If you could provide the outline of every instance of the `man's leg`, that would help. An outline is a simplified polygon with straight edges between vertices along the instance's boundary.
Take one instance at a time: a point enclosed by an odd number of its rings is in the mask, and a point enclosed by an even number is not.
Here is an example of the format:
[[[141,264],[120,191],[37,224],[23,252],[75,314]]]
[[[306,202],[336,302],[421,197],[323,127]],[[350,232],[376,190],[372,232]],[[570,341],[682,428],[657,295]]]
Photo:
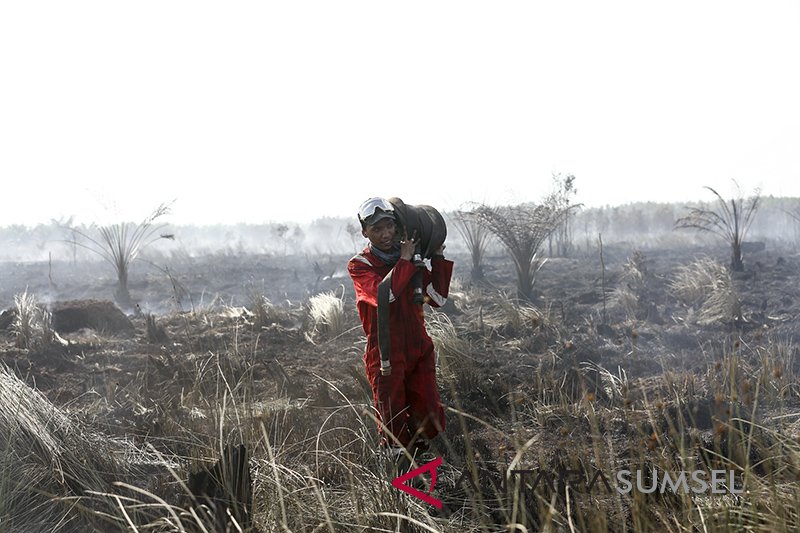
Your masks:
[[[388,445],[395,445],[398,443],[390,436],[392,435],[405,447],[411,439],[408,426],[409,409],[406,402],[405,370],[404,363],[392,361],[392,373],[384,377],[377,368],[368,375],[372,388],[376,408],[382,424],[381,433],[386,440]]]
[[[444,412],[441,402],[436,381],[435,359],[432,351],[422,357],[414,371],[406,380],[406,394],[410,409],[411,425],[425,437],[431,439],[444,430],[445,424]]]

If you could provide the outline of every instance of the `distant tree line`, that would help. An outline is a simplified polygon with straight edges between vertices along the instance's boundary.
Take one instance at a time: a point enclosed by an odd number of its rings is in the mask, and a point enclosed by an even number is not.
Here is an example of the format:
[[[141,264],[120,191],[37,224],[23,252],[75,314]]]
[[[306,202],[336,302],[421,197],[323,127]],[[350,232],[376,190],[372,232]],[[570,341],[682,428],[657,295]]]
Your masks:
[[[359,228],[353,233],[354,221],[346,217],[323,217],[307,225],[288,222],[274,222],[259,224],[170,225],[169,230],[175,237],[174,241],[155,242],[145,253],[150,255],[169,254],[260,253],[282,255],[286,244],[286,254],[350,254],[365,244]],[[681,203],[638,202],[620,206],[586,207],[570,212],[569,221],[570,253],[594,253],[598,234],[602,234],[605,243],[629,242],[642,249],[678,243],[707,243],[713,241],[707,236],[697,233],[675,231],[675,222],[695,207],[713,209],[717,201]],[[93,254],[69,243],[71,232],[65,232],[64,225],[68,222],[81,231],[88,232],[91,226],[62,219],[34,226],[14,225],[0,227],[0,261],[95,260]],[[792,246],[800,246],[800,198],[778,198],[762,195],[757,215],[753,219],[748,235],[749,240],[769,240]],[[449,253],[470,253],[463,237],[455,227],[452,213],[445,213],[449,225],[448,248]],[[494,238],[485,243],[486,253],[493,255],[503,253],[503,248]],[[544,249],[545,256],[551,254],[547,239]],[[560,255],[554,240],[552,256]],[[280,225],[289,228],[282,233]]]

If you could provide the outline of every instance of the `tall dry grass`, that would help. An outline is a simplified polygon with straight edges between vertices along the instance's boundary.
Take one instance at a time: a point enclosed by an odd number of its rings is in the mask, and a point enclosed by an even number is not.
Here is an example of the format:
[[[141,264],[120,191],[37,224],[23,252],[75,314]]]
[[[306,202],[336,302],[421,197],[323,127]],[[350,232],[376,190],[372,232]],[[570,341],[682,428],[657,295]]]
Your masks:
[[[569,370],[554,371],[543,385],[553,390],[550,396],[514,395],[511,421],[475,417],[466,401],[448,410],[451,429],[437,441],[437,452],[445,456],[434,495],[444,500],[448,514],[431,513],[432,508],[390,487],[394,464],[374,447],[374,425],[368,406],[350,401],[333,382],[327,384],[337,405],[315,409],[299,400],[277,408],[247,412],[236,402],[222,398],[222,408],[197,421],[194,431],[203,431],[211,444],[199,454],[214,458],[218,453],[213,433],[227,438],[236,427],[255,427],[249,438],[257,440],[251,465],[254,479],[255,523],[263,531],[502,531],[656,531],[724,531],[749,527],[764,531],[793,531],[798,524],[796,474],[799,447],[788,430],[797,429],[796,419],[787,422],[784,430],[761,429],[750,415],[769,401],[754,391],[752,402],[737,410],[732,394],[742,395],[741,360],[725,359],[720,370],[728,376],[715,391],[696,383],[688,388],[684,378],[674,375],[651,387],[637,387],[620,374],[596,367],[614,393],[576,402],[572,395],[558,392]],[[667,471],[714,467],[735,469],[744,477],[749,495],[734,498],[688,495],[647,496],[642,494],[621,495],[596,488],[590,495],[574,478],[570,488],[540,482],[534,490],[532,476],[512,475],[513,469],[554,469],[554,461],[574,471],[600,469],[608,475],[621,468]],[[168,502],[156,492],[132,489],[113,513],[116,525],[128,520],[139,527],[167,531],[197,531],[212,527],[199,516]],[[720,419],[708,418],[712,426],[705,428],[704,413],[718,412]],[[160,518],[142,521],[142,508]],[[493,452],[485,447],[488,438],[500,446]],[[442,386],[454,385],[446,378]]]
[[[15,338],[15,343],[18,347],[31,350],[40,349],[56,344],[65,344],[65,342],[52,327],[52,315],[46,308],[38,303],[35,295],[26,291],[14,296],[15,312],[14,319],[11,325],[11,331]]]
[[[717,322],[731,322],[735,320],[741,320],[741,304],[733,284],[733,280],[729,270],[717,261],[707,258],[701,258],[688,265],[679,267],[670,284],[671,289],[681,302],[688,306],[692,313],[689,318],[701,325],[707,325]]]
[[[473,315],[456,320],[435,310],[425,316],[439,356],[439,377],[448,415],[448,429],[434,441],[434,454],[444,458],[433,495],[445,501],[442,513],[391,486],[397,464],[378,450],[372,401],[342,377],[306,372],[304,387],[293,395],[266,398],[253,370],[261,353],[245,343],[243,321],[210,317],[215,324],[228,323],[230,344],[218,350],[180,354],[166,371],[150,370],[155,375],[129,385],[116,401],[154,410],[160,433],[147,437],[163,452],[160,469],[167,472],[168,483],[156,485],[140,477],[140,450],[106,437],[101,443],[113,450],[85,457],[86,450],[103,450],[88,430],[12,379],[0,384],[4,398],[28,398],[4,416],[3,428],[20,427],[13,442],[0,441],[4,455],[2,512],[35,525],[30,531],[50,531],[63,516],[73,531],[213,531],[219,526],[187,502],[186,471],[212,464],[229,444],[245,443],[252,452],[254,523],[261,531],[420,531],[493,533],[499,531],[718,531],[741,530],[790,532],[800,527],[798,478],[800,421],[795,406],[800,391],[794,370],[797,348],[790,340],[765,338],[756,346],[728,336],[717,351],[697,358],[704,371],[693,372],[670,366],[665,355],[660,373],[634,379],[624,367],[579,360],[581,337],[564,343],[565,333],[549,312],[483,292],[482,300],[462,308],[470,313],[484,309],[484,330],[476,329]],[[571,477],[569,484],[549,483],[512,473],[516,470],[553,470],[559,468],[591,475],[597,468],[610,478],[622,468],[665,471],[719,468],[736,470],[748,492],[737,496],[705,494],[623,494],[598,486],[587,492],[588,478]],[[26,475],[12,470],[29,451],[36,459],[28,469],[43,474],[33,494],[16,481]],[[311,385],[326,388],[329,399],[322,405],[305,396]],[[90,490],[78,500],[59,472]],[[166,381],[178,383],[180,394],[167,391]]]
[[[618,287],[613,290],[611,297],[611,307],[622,311],[627,319],[631,321],[641,318],[646,311],[646,307],[650,301],[648,292],[650,279],[647,267],[647,259],[642,251],[634,251],[628,258],[623,267],[622,273]]]
[[[345,314],[345,309],[343,296],[337,296],[334,292],[330,291],[312,296],[308,302],[308,311],[312,326],[310,336],[323,336],[327,338],[332,338],[342,334],[347,328],[347,318]]]
[[[4,364],[0,369],[0,521],[3,531],[28,533],[58,531],[63,532],[112,531],[121,524],[113,517],[116,497],[125,497],[126,493],[115,486],[115,482],[124,480],[147,487],[155,472],[166,470],[170,465],[126,440],[108,437],[92,429],[57,408],[40,393],[21,380]],[[141,510],[131,509],[134,515],[142,515]],[[96,494],[110,494],[99,499]]]

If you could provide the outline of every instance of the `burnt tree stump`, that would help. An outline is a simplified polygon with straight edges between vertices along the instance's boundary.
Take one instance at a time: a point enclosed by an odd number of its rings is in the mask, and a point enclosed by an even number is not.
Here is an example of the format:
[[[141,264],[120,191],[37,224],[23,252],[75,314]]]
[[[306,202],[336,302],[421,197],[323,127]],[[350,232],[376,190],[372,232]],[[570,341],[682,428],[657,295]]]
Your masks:
[[[206,516],[219,532],[238,531],[231,521],[232,516],[242,531],[254,532],[252,521],[252,482],[249,465],[249,455],[245,446],[241,443],[238,447],[226,446],[220,459],[211,467],[189,474],[188,485],[195,508],[200,516]]]

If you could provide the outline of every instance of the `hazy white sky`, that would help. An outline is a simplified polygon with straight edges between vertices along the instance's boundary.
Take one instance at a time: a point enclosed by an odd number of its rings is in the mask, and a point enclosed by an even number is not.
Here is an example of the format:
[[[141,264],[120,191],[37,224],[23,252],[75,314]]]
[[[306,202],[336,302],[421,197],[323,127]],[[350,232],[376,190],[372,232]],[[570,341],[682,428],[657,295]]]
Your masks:
[[[142,218],[161,202],[177,198],[170,220],[178,223],[257,222],[351,215],[366,196],[384,195],[452,210],[465,201],[514,202],[539,199],[548,191],[552,173],[575,174],[579,200],[591,206],[642,200],[671,201],[704,198],[702,184],[728,192],[733,177],[747,189],[760,185],[765,194],[800,196],[800,3],[793,1],[545,2],[523,1],[342,1],[224,2],[184,1],[0,2],[0,224],[45,222],[74,214],[81,222]]]

